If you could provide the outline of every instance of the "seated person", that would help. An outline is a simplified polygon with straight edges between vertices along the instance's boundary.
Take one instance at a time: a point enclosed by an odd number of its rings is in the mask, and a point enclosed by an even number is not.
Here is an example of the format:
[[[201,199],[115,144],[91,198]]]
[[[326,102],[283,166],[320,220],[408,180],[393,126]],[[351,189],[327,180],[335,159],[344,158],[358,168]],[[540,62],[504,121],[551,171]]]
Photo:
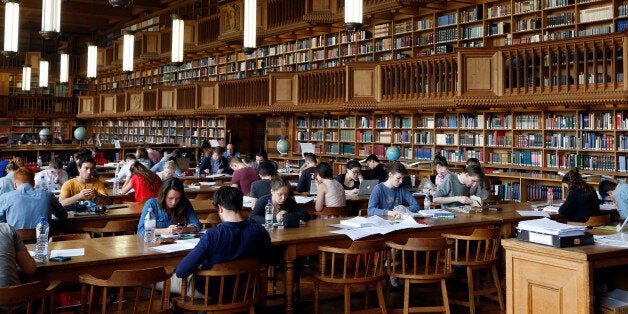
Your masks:
[[[34,189],[34,173],[30,168],[22,167],[15,171],[14,179],[14,183],[16,190],[0,195],[0,222],[6,222],[18,229],[22,229],[35,228],[41,217],[46,217],[50,223],[53,214],[59,220],[64,220],[68,217],[65,209],[59,202],[57,198],[50,192],[40,189]]]
[[[19,273],[20,271],[27,274],[34,274],[37,268],[36,263],[29,253],[22,240],[14,227],[6,223],[0,223],[0,261],[2,261],[2,267],[0,267],[0,287],[12,286],[21,284],[19,277]]]
[[[578,168],[576,168],[571,170],[563,177],[562,182],[567,185],[567,196],[565,201],[559,209],[559,214],[563,215],[568,221],[579,222],[586,222],[590,216],[600,215],[599,202],[595,189],[584,180],[580,174]]]
[[[244,195],[249,195],[251,188],[251,184],[259,179],[258,170],[247,165],[238,157],[232,156],[229,161],[229,167],[234,170],[231,181],[231,186],[240,189]]]
[[[236,157],[240,157],[240,153],[235,151],[233,144],[229,143],[224,149],[221,155],[227,159],[227,160],[234,156]]]
[[[0,178],[4,177],[6,174],[6,166],[8,165],[9,161],[1,158],[2,154],[2,150],[0,150]]]
[[[232,174],[233,170],[229,166],[229,160],[223,156],[224,148],[218,146],[214,151],[212,155],[211,166],[211,174]]]
[[[303,221],[309,220],[309,215],[306,210],[296,203],[293,197],[290,197],[290,183],[279,177],[273,179],[270,184],[271,188],[270,194],[260,197],[257,201],[250,215],[250,219],[259,223],[264,224],[265,222],[265,207],[270,199],[274,209],[275,216],[274,218],[274,222],[283,223],[284,216],[290,215]]]
[[[96,162],[91,155],[84,155],[79,157],[77,164],[79,171],[79,175],[76,177],[65,182],[62,186],[59,198],[60,202],[64,206],[72,205],[79,201],[86,200],[93,201],[98,204],[110,204],[111,201],[106,194],[105,184],[96,178],[93,178],[92,175],[96,165]]]
[[[71,179],[79,175],[79,167],[81,167],[77,165],[79,159],[83,156],[90,156],[94,159],[96,154],[96,149],[90,150],[85,148],[81,148],[78,152],[74,154],[73,159],[67,164],[65,169],[68,174],[68,178]],[[92,172],[92,177],[98,178],[99,176],[95,168],[94,168]]]
[[[131,166],[137,159],[135,155],[131,153],[127,153],[125,156],[125,160],[118,163],[116,167],[115,173],[118,177],[119,182],[124,182],[129,178],[131,177],[130,168]]]
[[[599,183],[598,190],[598,197],[600,201],[600,203],[610,202],[614,202],[614,192],[617,187],[617,183],[614,182],[609,180],[603,180]]]
[[[622,219],[628,219],[628,183],[619,183],[615,189],[613,195],[614,200],[617,205],[617,209],[619,214]]]
[[[360,182],[364,179],[361,173],[362,166],[358,161],[354,160],[347,161],[346,169],[346,173],[341,174],[336,177],[336,181],[337,181],[342,185],[345,190],[355,193],[357,193],[360,186]]]
[[[278,168],[277,162],[273,161],[271,161],[268,159],[268,155],[266,151],[263,149],[261,149],[256,152],[254,158],[255,156],[254,168],[258,168],[260,163],[265,162],[269,162],[274,165],[274,166],[277,170]]]
[[[199,168],[201,174],[211,174],[212,157],[214,149],[210,147],[203,148],[203,152],[204,156],[200,163]]]
[[[154,173],[137,160],[130,166],[131,177],[126,182],[122,188],[120,193],[123,195],[128,193],[132,188],[134,191],[134,198],[136,202],[142,202],[149,198],[157,197],[161,186],[162,182],[158,175]]]
[[[468,205],[472,205],[471,194],[471,187],[477,184],[483,179],[484,174],[481,168],[477,165],[470,165],[465,167],[464,171],[458,174],[452,173],[445,178],[434,194],[433,203],[438,204],[442,204],[444,208]]]
[[[315,205],[315,211],[321,211],[326,207],[341,207],[346,205],[346,198],[344,189],[341,183],[333,179],[333,171],[331,165],[325,162],[321,162],[316,167],[315,177],[317,182],[317,193]]]
[[[434,195],[439,186],[450,173],[448,163],[446,158],[439,153],[437,153],[433,161],[433,164],[436,171],[435,185],[435,189],[426,189],[429,191],[424,191]]]
[[[162,183],[159,193],[157,198],[152,198],[147,200],[143,208],[139,221],[137,235],[144,235],[144,222],[147,212],[151,210],[155,217],[156,223],[155,235],[169,235],[185,233],[194,233],[202,229],[199,221],[189,200],[185,195],[183,182],[177,178],[170,178]]]
[[[300,174],[298,183],[296,189],[297,192],[301,193],[310,191],[311,183],[313,179],[313,173],[315,172],[317,163],[317,156],[314,154],[307,154],[305,157],[305,162]]]
[[[242,218],[241,213],[243,198],[242,192],[235,188],[223,185],[215,194],[212,201],[217,210],[222,222],[215,227],[207,230],[192,251],[180,261],[176,269],[176,274],[178,278],[188,277],[200,269],[204,270],[211,269],[213,264],[246,258],[260,258],[262,263],[266,261],[264,257],[271,248],[271,242],[268,232],[261,225]],[[195,286],[199,292],[204,293],[204,285],[200,284]],[[213,292],[218,290],[212,288]]]
[[[479,197],[484,201],[490,194],[491,184],[487,177],[483,176],[482,180],[470,188],[470,195],[475,195]],[[476,158],[468,158],[466,162],[467,166],[472,164],[476,165],[481,168],[482,167],[480,161]]]
[[[20,157],[15,157],[10,161],[6,167],[7,175],[1,178],[0,179],[0,195],[11,191],[15,190],[13,177],[15,171],[25,165]]]
[[[39,188],[42,184],[47,184],[49,190],[57,190],[61,189],[62,185],[68,180],[68,176],[67,171],[63,170],[63,166],[61,160],[55,157],[50,160],[49,165],[47,169],[36,174],[35,179],[35,188]]]
[[[160,177],[160,178],[162,182],[170,178],[175,177],[176,177],[176,174],[177,166],[175,162],[171,160],[167,160],[169,161],[166,161],[163,167],[163,171],[155,173]]]
[[[147,169],[149,169],[153,166],[154,162],[150,159],[148,155],[148,151],[143,147],[138,147],[136,150],[135,157],[136,155],[137,161],[138,161],[144,165]]]
[[[388,175],[386,173],[385,167],[384,163],[380,162],[379,158],[375,154],[371,154],[366,158],[366,162],[367,166],[371,169],[370,175],[370,179],[373,180],[377,179],[381,183],[387,180],[388,179]]]
[[[270,185],[271,180],[278,177],[278,172],[274,165],[270,162],[263,162],[259,164],[258,172],[261,179],[256,181],[251,184],[251,189],[250,193],[251,201],[251,208],[255,208],[256,200],[263,196],[269,195],[271,190]],[[291,188],[289,193],[291,197],[295,196]]]
[[[385,181],[376,185],[373,190],[370,196],[368,206],[368,215],[394,216],[393,207],[406,204],[406,208],[412,212],[416,212],[419,210],[419,206],[415,198],[405,186],[403,186],[403,181],[407,173],[405,166],[398,162],[392,162],[386,169],[388,179]]]

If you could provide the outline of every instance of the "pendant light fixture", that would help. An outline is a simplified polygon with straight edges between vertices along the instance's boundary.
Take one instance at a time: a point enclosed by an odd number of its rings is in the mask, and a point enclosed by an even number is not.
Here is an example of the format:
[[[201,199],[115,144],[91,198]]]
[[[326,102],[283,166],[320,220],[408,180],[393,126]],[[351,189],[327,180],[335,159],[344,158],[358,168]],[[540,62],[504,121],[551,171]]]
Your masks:
[[[22,74],[22,85],[21,87],[22,91],[30,91],[31,85],[31,72],[32,70],[30,65],[23,65]]]
[[[172,42],[171,53],[171,62],[178,65],[182,64],[184,57],[183,53],[184,49],[184,20],[178,15],[172,13],[172,37],[171,44]]]
[[[255,51],[256,47],[257,8],[257,0],[244,0],[244,30],[243,47],[242,51],[246,53],[251,53]]]
[[[48,81],[49,63],[47,59],[43,57],[40,59],[39,68],[39,87],[46,88],[48,87]]]
[[[44,38],[49,40],[51,39],[55,39],[59,36],[60,30],[60,22],[61,4],[61,0],[42,0],[42,11],[41,28],[40,35]]]
[[[134,0],[108,0],[108,1],[113,7],[117,7],[121,8],[129,6],[133,1]]]
[[[350,36],[355,32],[361,28],[363,24],[363,0],[345,0],[344,17],[344,26]]]
[[[134,33],[130,31],[126,30],[122,32],[123,36],[123,61],[122,68],[123,72],[132,72],[134,67]]]
[[[87,68],[87,78],[93,79],[97,77],[97,46],[91,43],[88,43],[88,47]]]
[[[59,70],[60,68],[59,81],[60,83],[64,84],[68,83],[69,75],[69,56],[66,52],[62,51],[60,54],[60,65]]]
[[[4,48],[2,52],[4,55],[11,56],[16,54],[18,50],[19,26],[19,22],[20,0],[2,0],[5,4],[5,14],[4,37]]]

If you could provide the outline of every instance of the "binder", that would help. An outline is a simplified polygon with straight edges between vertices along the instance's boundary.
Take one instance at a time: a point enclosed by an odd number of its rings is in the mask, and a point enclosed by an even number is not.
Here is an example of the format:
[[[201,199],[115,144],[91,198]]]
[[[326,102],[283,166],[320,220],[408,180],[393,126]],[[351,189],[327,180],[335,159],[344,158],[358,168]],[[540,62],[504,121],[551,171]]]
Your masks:
[[[592,234],[586,232],[582,235],[572,236],[560,237],[556,235],[545,234],[526,230],[519,230],[517,235],[517,239],[522,241],[540,244],[550,246],[561,248],[566,247],[570,247],[584,245],[594,244],[594,239]]]

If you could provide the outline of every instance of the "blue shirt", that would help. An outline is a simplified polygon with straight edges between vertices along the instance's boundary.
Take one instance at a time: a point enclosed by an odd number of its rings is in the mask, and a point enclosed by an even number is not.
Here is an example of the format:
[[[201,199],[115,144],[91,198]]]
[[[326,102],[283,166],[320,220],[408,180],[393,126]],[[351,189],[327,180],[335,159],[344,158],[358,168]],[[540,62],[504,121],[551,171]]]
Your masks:
[[[34,189],[29,183],[24,183],[16,190],[0,195],[0,222],[6,222],[18,229],[31,228],[35,228],[38,222],[40,217],[47,217],[49,222],[51,218],[51,214],[54,214],[59,220],[65,220],[67,216],[65,208],[61,205],[56,197],[51,193],[41,189]]]
[[[6,166],[8,165],[9,161],[7,160],[0,160],[0,177],[4,177],[6,174]]]
[[[212,162],[213,158],[210,156],[211,157],[206,157],[201,160],[200,165],[199,164],[201,174],[205,174],[205,170],[207,169],[211,170],[208,172],[211,173],[212,166]]]
[[[165,155],[159,162],[153,165],[150,169],[151,171],[156,173],[158,172],[162,172],[164,168],[164,166],[167,160],[169,159],[170,155]],[[175,174],[178,176],[182,175],[182,170],[177,167],[175,171]]]
[[[622,219],[628,219],[628,184],[624,183],[619,183],[614,191],[614,196],[617,207],[618,212]]]
[[[173,224],[173,220],[171,216],[166,213],[165,209],[160,208],[158,204],[158,198],[153,198],[147,200],[143,208],[138,225],[137,235],[144,235],[144,223],[145,217],[148,211],[151,210],[155,216],[156,220],[156,228],[165,228],[170,226]],[[196,230],[201,230],[201,226],[199,221],[190,202],[186,199],[187,200],[181,200],[187,203],[186,206],[185,215],[187,222],[187,226],[196,226]]]
[[[222,157],[218,159],[220,160],[216,160],[212,158],[211,159],[211,174],[217,174],[219,169],[223,169],[222,173],[227,174],[232,174],[233,170],[229,167],[229,162],[226,158]]]
[[[5,177],[0,178],[0,195],[15,190],[13,176],[14,178],[14,172],[10,172],[12,173],[8,173]]]
[[[407,204],[407,209],[413,212],[417,212],[419,210],[419,206],[416,200],[410,192],[404,187],[399,187],[391,189],[387,187],[384,183],[379,183],[374,187],[369,199],[368,207],[367,211],[368,215],[377,215],[384,216],[388,215],[387,211],[392,210],[395,206],[400,205]]]

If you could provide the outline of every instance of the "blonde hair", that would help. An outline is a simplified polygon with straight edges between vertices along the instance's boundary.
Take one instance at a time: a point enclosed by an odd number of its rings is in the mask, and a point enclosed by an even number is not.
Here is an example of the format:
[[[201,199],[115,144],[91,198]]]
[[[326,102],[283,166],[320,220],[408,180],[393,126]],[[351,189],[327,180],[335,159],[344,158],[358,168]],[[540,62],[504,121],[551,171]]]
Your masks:
[[[11,160],[10,160],[6,167],[6,170],[9,171],[15,171],[24,166],[24,163],[21,157],[15,157]]]
[[[176,171],[177,167],[177,166],[174,160],[169,160],[165,162],[163,170],[165,171],[168,170],[174,173]]]

